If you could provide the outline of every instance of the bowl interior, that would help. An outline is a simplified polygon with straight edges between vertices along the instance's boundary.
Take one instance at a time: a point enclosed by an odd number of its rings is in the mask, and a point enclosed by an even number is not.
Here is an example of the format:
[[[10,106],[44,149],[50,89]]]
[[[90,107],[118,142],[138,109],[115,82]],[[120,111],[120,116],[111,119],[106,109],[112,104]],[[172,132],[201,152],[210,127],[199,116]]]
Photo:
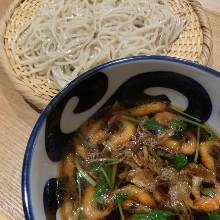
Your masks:
[[[23,198],[24,207],[26,218],[36,220],[46,220],[46,214],[60,219],[58,212],[59,208],[55,202],[55,192],[58,188],[59,168],[60,162],[67,151],[67,142],[72,134],[79,126],[100,109],[108,105],[112,105],[115,101],[124,102],[148,98],[157,99],[169,99],[173,105],[180,107],[190,114],[206,122],[220,134],[220,103],[217,98],[220,97],[220,79],[217,72],[206,67],[189,62],[167,57],[149,56],[151,57],[136,57],[114,61],[98,67],[86,73],[72,82],[62,91],[55,97],[41,115],[33,130],[29,140],[24,160],[22,184]]]

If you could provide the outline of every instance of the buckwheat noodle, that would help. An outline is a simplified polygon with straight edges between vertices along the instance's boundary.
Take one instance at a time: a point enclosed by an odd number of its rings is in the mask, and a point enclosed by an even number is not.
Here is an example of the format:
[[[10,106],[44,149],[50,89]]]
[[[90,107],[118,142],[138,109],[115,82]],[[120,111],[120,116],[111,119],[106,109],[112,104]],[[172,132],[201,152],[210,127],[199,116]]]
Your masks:
[[[37,79],[37,75],[44,76],[47,81],[54,82],[58,88],[62,88],[69,82],[90,68],[113,59],[137,55],[164,54],[168,52],[172,43],[179,35],[183,31],[185,22],[181,19],[179,15],[175,14],[170,7],[167,0],[49,0],[29,24],[18,33],[12,45],[12,53],[16,62],[26,67],[22,74],[30,76]]]

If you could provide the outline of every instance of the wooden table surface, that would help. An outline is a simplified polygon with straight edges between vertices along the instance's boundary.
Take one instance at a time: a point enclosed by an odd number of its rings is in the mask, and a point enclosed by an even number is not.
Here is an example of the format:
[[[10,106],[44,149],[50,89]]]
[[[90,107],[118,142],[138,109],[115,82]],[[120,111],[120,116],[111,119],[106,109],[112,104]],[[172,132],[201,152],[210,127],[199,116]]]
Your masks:
[[[3,168],[0,171],[0,212],[7,214],[14,220],[19,220],[24,219],[21,198],[20,186],[22,162],[23,158],[16,156],[18,152],[23,155],[27,141],[33,126],[39,115],[36,111],[31,108],[15,90],[8,78],[3,71],[0,71],[0,162]],[[220,0],[200,0],[200,2],[204,4],[208,14],[213,32],[213,39],[214,45],[212,54],[209,65],[210,66],[220,71],[220,63],[219,59],[220,53]],[[0,0],[0,16],[3,14],[12,0]],[[14,147],[14,159],[13,163],[8,163],[11,159],[11,153],[7,149],[12,146]],[[0,214],[0,220],[4,220],[3,219]],[[4,176],[6,172],[8,176]],[[13,181],[9,181],[9,179],[13,179]],[[6,197],[9,199],[2,199]]]

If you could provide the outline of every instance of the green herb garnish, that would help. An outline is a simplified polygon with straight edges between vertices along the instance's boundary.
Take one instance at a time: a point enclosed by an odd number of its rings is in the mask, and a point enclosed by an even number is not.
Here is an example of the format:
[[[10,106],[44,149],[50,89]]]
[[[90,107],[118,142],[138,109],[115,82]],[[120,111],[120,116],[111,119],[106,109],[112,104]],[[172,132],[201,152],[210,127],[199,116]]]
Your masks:
[[[206,124],[202,124],[197,122],[190,119],[185,118],[181,116],[177,117],[181,120],[182,120],[197,127],[203,128],[207,133],[210,137],[209,138],[209,139],[213,139],[217,137],[217,135],[212,131],[211,130]]]
[[[200,127],[197,127],[197,133],[196,146],[196,150],[194,159],[194,163],[197,163],[198,162],[198,158],[200,147]]]
[[[195,125],[193,126],[206,127],[204,125],[200,123],[190,119],[186,118],[182,116],[178,116],[177,119],[177,120],[181,120],[190,124]]]
[[[123,160],[122,159],[110,158],[98,158],[90,160],[91,163],[94,163],[99,162],[105,164],[105,163],[109,165],[117,164],[122,162]]]
[[[128,194],[127,193],[124,193],[117,195],[115,199],[118,205],[119,211],[120,212],[121,220],[122,220],[126,219],[124,217],[123,211],[121,205],[124,201],[128,199]]]
[[[216,135],[212,132],[208,132],[206,131],[205,135],[204,133],[205,140],[209,140],[208,141],[216,139]]]
[[[100,169],[105,179],[105,180],[110,188],[112,188],[111,179],[110,180],[111,177],[111,173],[110,175],[108,174],[112,171],[107,172],[109,171],[106,171],[106,169],[104,169],[101,167]]]
[[[220,218],[220,210],[215,210],[217,211],[213,211],[209,213],[208,214],[209,220],[219,220]]]
[[[136,214],[132,215],[132,220],[168,220],[172,217],[176,216],[176,214],[174,212],[162,210],[155,210],[153,211],[149,214],[148,215],[144,214]]]
[[[217,138],[217,137],[216,133],[211,130],[206,124],[202,124],[202,121],[199,119],[184,112],[183,112],[179,109],[173,106],[169,107],[182,115],[182,116],[179,116],[178,116],[176,120],[180,120],[181,121],[186,122],[197,127],[203,128],[206,132],[204,135],[206,140],[212,140]],[[185,116],[187,117],[182,117]]]
[[[186,166],[188,163],[188,157],[182,154],[178,154],[180,155],[177,155],[173,158],[170,160],[171,164],[175,169],[179,171],[185,167],[186,167]]]
[[[179,131],[184,131],[185,130],[187,126],[185,122],[184,121],[179,119],[174,119],[176,120],[172,120],[170,123],[171,127],[175,129],[176,131],[181,132]]]
[[[115,199],[118,204],[121,204],[128,199],[128,194],[126,193],[121,193],[123,194],[118,194]]]
[[[78,191],[79,199],[79,203],[81,203],[82,192],[81,185],[81,179],[82,177],[80,173],[78,171],[76,174],[76,179]]]
[[[78,160],[76,159],[75,161],[76,167],[81,177],[82,176],[85,180],[86,178],[86,181],[94,187],[96,184],[95,180],[93,180],[93,178],[88,175],[90,174],[86,174],[88,173],[84,171],[81,166]]]
[[[121,204],[118,204],[119,213],[120,213],[121,220],[125,220],[124,214],[122,209]]]
[[[201,120],[195,117],[184,112],[180,110],[180,108],[174,106],[170,106],[170,108],[179,113],[182,115],[187,116],[187,117],[192,119],[198,122],[201,122]]]
[[[105,201],[110,190],[110,188],[107,182],[103,179],[102,179],[98,181],[95,187],[95,199],[98,204],[103,204]]]
[[[213,131],[206,125],[204,126],[206,126],[205,131],[206,131],[204,135],[205,136],[205,140],[213,140],[217,138],[217,134]]]
[[[164,150],[160,149],[158,150],[157,151],[157,155],[168,160],[171,165],[177,170],[179,171],[180,170],[184,168],[188,163],[188,157],[182,154],[177,155],[173,155],[170,153]]]
[[[201,184],[199,188],[201,193],[202,193],[202,195],[212,198],[214,198],[216,195],[215,188],[213,187],[205,187]]]
[[[98,179],[95,189],[95,194],[96,202],[99,204],[103,204],[105,201],[107,197],[107,195],[112,188],[111,180],[112,172],[110,168],[105,166],[105,167],[100,166],[99,168],[98,166],[94,172]]]
[[[150,119],[146,121],[144,125],[147,129],[156,133],[164,133],[162,132],[166,131],[166,127],[160,124],[153,119]]]

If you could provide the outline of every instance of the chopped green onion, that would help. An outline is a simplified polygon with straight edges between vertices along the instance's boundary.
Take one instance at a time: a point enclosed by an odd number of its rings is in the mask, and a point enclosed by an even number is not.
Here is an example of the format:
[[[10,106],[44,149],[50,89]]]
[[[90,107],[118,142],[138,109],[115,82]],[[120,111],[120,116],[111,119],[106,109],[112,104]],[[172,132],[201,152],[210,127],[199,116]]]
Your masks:
[[[121,219],[121,220],[125,220],[124,214],[122,209],[121,204],[118,204],[119,211]]]
[[[163,133],[166,129],[167,128],[157,122],[153,119],[150,119],[146,121],[145,126],[148,130],[153,131],[157,133]]]
[[[78,189],[79,199],[79,203],[81,203],[82,190],[81,187],[81,181],[80,180],[82,176],[81,176],[79,172],[77,172],[76,175],[76,180]]]
[[[197,163],[198,162],[198,158],[200,147],[200,127],[197,127],[197,133],[196,146],[196,150],[194,159],[194,163]]]
[[[180,170],[184,168],[188,163],[188,157],[182,154],[176,156],[170,160],[171,164],[175,169],[179,171]]]
[[[177,215],[174,212],[162,210],[155,210],[153,211],[149,214],[148,215],[144,214],[136,214],[132,215],[132,220],[167,220]]]
[[[200,188],[200,192],[205,196],[212,198],[216,197],[216,195],[215,188],[213,187],[204,187],[201,183]]]
[[[195,117],[184,112],[179,109],[181,108],[176,107],[172,105],[171,104],[170,108],[179,113],[192,119],[198,122],[201,122],[201,120]]]
[[[173,120],[170,122],[171,127],[180,132],[180,131],[184,131],[186,129],[186,125],[183,120],[177,119]]]
[[[84,171],[79,163],[80,162],[76,159],[75,161],[76,167],[78,171],[83,178],[87,180],[87,182],[93,186],[93,188],[96,184],[96,182],[91,178],[93,177],[91,177]]]
[[[115,164],[114,163],[112,170],[111,183],[113,190],[115,186],[116,175],[117,173],[117,166],[119,165]]]
[[[220,218],[220,210],[215,210],[217,211],[213,211],[209,213],[208,214],[209,220],[219,220]]]

